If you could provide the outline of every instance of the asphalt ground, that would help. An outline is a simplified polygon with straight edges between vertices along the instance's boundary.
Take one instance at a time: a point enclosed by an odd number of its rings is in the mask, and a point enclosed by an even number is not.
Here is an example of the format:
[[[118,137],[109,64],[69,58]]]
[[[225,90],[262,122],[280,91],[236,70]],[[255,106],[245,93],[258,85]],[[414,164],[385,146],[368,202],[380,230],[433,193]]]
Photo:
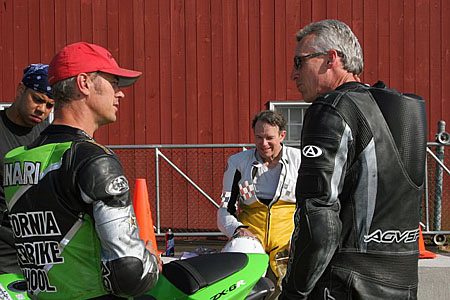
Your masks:
[[[450,299],[450,246],[443,246],[439,247],[433,246],[426,246],[426,250],[430,251],[437,254],[436,258],[432,259],[419,259],[419,279],[418,300],[446,300]]]

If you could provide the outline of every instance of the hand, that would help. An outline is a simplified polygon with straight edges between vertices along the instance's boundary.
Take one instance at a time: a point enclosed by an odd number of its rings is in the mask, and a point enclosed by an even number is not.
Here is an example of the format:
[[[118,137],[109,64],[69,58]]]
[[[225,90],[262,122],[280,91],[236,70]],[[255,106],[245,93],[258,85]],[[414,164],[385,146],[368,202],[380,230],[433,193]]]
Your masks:
[[[161,258],[159,254],[153,246],[151,241],[147,241],[146,245],[146,249],[152,254],[156,257],[158,265],[158,268],[159,272],[162,272],[162,263]]]
[[[242,227],[237,229],[236,230],[233,236],[234,237],[247,236],[256,238],[256,236],[247,228]]]

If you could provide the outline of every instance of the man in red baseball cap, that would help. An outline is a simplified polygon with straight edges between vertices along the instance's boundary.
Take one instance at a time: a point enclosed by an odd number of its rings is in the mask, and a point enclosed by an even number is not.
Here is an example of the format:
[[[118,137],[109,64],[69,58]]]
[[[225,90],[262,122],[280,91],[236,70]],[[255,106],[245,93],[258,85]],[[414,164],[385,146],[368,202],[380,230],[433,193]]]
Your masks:
[[[15,233],[15,240],[20,266],[27,280],[28,293],[34,298],[78,299],[128,297],[140,295],[155,285],[161,270],[160,260],[151,244],[146,244],[140,239],[135,215],[130,199],[129,185],[118,157],[109,149],[96,143],[92,136],[99,127],[115,121],[120,99],[124,97],[121,87],[133,84],[142,73],[121,68],[106,49],[97,45],[82,42],[69,45],[56,54],[49,66],[49,81],[52,86],[55,103],[54,120],[32,145],[9,152],[5,158],[5,195]],[[18,171],[19,166],[24,170],[29,189],[20,189],[22,181],[11,173]]]
[[[50,64],[49,73],[49,83],[52,85],[62,80],[73,77],[81,73],[100,72],[106,73],[117,76],[118,80],[118,87],[124,87],[133,84],[142,74],[141,72],[120,68],[110,52],[104,48],[100,46],[83,42],[79,42],[67,46],[57,53]]]

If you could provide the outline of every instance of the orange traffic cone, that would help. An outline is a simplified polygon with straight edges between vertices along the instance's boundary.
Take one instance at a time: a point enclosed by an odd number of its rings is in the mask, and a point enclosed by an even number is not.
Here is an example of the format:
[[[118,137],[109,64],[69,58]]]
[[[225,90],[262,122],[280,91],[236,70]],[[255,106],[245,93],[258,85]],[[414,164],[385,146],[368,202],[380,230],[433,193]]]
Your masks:
[[[140,234],[141,239],[145,242],[151,241],[152,245],[157,252],[160,253],[157,249],[157,245],[156,240],[150,207],[146,182],[145,178],[138,178],[135,182],[135,189],[134,193],[133,204],[136,216]]]
[[[419,225],[419,242],[418,240],[419,246],[419,259],[431,259],[436,258],[436,254],[425,249],[425,245],[422,233],[421,225]]]

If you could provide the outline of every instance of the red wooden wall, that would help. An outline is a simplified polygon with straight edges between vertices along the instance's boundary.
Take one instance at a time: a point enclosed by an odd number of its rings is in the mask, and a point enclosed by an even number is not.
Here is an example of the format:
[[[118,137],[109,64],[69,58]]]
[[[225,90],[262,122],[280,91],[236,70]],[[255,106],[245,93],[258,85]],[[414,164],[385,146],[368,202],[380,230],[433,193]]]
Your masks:
[[[443,0],[151,0],[2,0],[0,4],[0,102],[11,102],[24,67],[30,63],[49,62],[54,54],[66,44],[82,40],[99,44],[109,49],[122,67],[133,68],[141,71],[145,74],[133,87],[125,89],[126,99],[121,102],[118,121],[99,130],[95,139],[104,144],[170,144],[252,143],[250,120],[257,111],[265,108],[268,100],[297,100],[301,98],[290,78],[296,31],[310,22],[326,18],[337,18],[349,24],[359,38],[364,50],[365,66],[363,80],[371,84],[380,79],[400,91],[417,93],[426,99],[429,128],[429,140],[433,140],[438,120],[443,119],[450,123],[450,18],[450,1]],[[216,230],[214,205],[205,205],[205,199],[165,164],[161,162],[161,227],[185,230]],[[170,158],[210,195],[219,200],[222,175],[229,149],[200,149],[196,150],[165,150],[164,154]],[[131,184],[136,177],[148,178],[150,199],[155,200],[154,152],[122,150],[118,151]],[[151,201],[153,213],[156,205]]]
[[[450,1],[441,0],[224,0],[4,0],[0,4],[0,102],[12,101],[23,67],[32,62],[48,62],[56,51],[69,43],[82,40],[101,44],[110,50],[122,66],[143,71],[144,77],[133,87],[125,90],[127,97],[121,104],[119,121],[100,130],[96,135],[98,141],[108,144],[251,143],[250,120],[254,113],[266,107],[265,103],[270,100],[299,100],[299,95],[289,77],[291,69],[296,30],[312,21],[327,18],[337,18],[351,25],[363,45],[365,60],[364,82],[373,83],[379,79],[400,90],[420,94],[427,100],[430,139],[434,138],[437,120],[449,121],[450,71]]]

